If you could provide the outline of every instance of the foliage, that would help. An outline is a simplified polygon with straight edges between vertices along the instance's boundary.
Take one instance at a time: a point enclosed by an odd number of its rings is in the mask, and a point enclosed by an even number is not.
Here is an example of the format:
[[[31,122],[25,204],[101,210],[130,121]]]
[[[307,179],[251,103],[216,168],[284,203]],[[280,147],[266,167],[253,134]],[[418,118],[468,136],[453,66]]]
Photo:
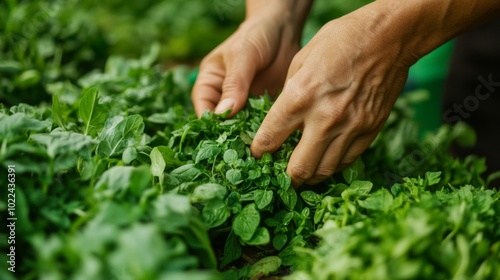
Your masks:
[[[411,133],[411,121],[404,117],[405,99],[400,100],[389,122],[363,159],[319,186],[294,190],[286,171],[287,160],[300,138],[299,132],[290,137],[277,152],[255,159],[250,155],[249,144],[272,103],[267,97],[252,99],[244,110],[230,120],[209,112],[197,120],[188,104],[189,85],[185,81],[185,69],[177,68],[164,72],[151,66],[156,51],[154,46],[149,54],[137,60],[110,57],[103,73],[91,72],[78,80],[78,84],[56,83],[49,86],[54,101],[50,107],[42,104],[36,107],[24,104],[2,109],[0,132],[2,166],[15,165],[18,178],[16,192],[19,223],[20,271],[26,278],[51,277],[55,279],[104,279],[129,275],[135,279],[167,279],[182,272],[192,273],[201,279],[220,277],[214,268],[221,269],[226,277],[244,278],[248,276],[273,273],[291,265],[297,272],[292,277],[308,274],[314,279],[337,277],[361,277],[376,270],[376,275],[412,278],[477,274],[479,278],[486,279],[498,272],[492,268],[497,262],[498,192],[466,185],[471,183],[480,187],[485,182],[480,177],[485,162],[473,158],[463,161],[453,159],[446,151],[452,140],[471,137],[471,131],[462,126],[445,127],[424,141],[415,143]],[[428,142],[434,145],[432,156],[422,164],[414,166],[411,176],[424,178],[401,181],[397,161],[411,153],[412,149]],[[440,253],[449,255],[450,261],[436,263],[434,257]],[[236,265],[242,259],[264,260],[251,265]],[[330,267],[332,253],[340,265],[318,270],[322,266]],[[390,267],[382,267],[379,262],[391,262],[392,257],[399,260]],[[387,181],[383,170],[395,175],[396,181]],[[260,254],[248,256],[251,246],[259,249]],[[425,173],[434,169],[442,169],[443,173]],[[322,239],[317,250],[315,234]]]
[[[472,156],[464,160],[455,159],[447,151],[453,141],[471,145],[476,137],[466,125],[445,126],[421,140],[408,110],[412,97],[400,98],[385,127],[361,159],[319,185],[293,189],[286,171],[287,162],[301,135],[298,130],[276,152],[257,159],[251,156],[249,145],[273,101],[267,97],[251,98],[245,108],[232,119],[210,113],[195,119],[189,98],[189,68],[178,66],[165,70],[157,64],[158,57],[177,57],[165,46],[182,39],[196,47],[196,32],[185,34],[193,26],[217,29],[220,12],[227,16],[224,23],[236,19],[228,8],[238,9],[235,1],[214,3],[194,1],[144,1],[121,5],[119,1],[53,1],[8,1],[0,3],[0,25],[4,32],[0,37],[0,99],[0,177],[6,178],[10,166],[15,166],[16,188],[1,188],[0,211],[8,213],[7,193],[15,193],[16,239],[16,275],[6,271],[6,253],[0,259],[0,279],[179,279],[186,276],[196,279],[257,279],[270,275],[286,275],[291,279],[396,279],[499,278],[500,256],[500,194],[487,188],[488,180],[481,177],[485,169],[484,160]],[[170,31],[179,36],[166,41],[156,40],[161,24],[173,24]],[[30,23],[37,28],[27,37],[22,23]],[[178,11],[185,12],[194,8],[194,18],[177,16]],[[29,17],[43,11],[36,24]],[[7,252],[7,244],[1,242],[0,251]],[[110,31],[116,24],[124,29],[114,32]],[[15,49],[10,43],[13,38],[18,39]],[[219,7],[205,16],[204,10]]]
[[[341,193],[340,197],[315,194],[321,198],[314,201],[316,208],[315,222],[324,225],[314,233],[322,240],[316,249],[302,248],[297,249],[299,256],[294,260],[298,271],[286,279],[433,279],[497,279],[500,275],[498,263],[500,254],[498,225],[499,193],[494,191],[467,185],[461,188],[445,187],[435,192],[429,191],[429,187],[440,182],[440,172],[427,172],[424,178],[407,179],[401,184],[395,184],[390,191],[384,188],[370,193],[371,183],[355,181]]]

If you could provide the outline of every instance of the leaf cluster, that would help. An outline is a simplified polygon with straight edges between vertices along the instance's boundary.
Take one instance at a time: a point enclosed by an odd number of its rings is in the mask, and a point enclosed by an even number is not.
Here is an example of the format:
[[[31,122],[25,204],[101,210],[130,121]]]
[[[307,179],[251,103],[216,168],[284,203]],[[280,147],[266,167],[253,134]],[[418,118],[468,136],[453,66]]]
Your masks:
[[[186,277],[197,279],[247,279],[276,274],[294,279],[499,279],[499,192],[486,187],[492,178],[480,177],[486,168],[483,160],[472,156],[464,160],[453,158],[448,151],[451,143],[471,144],[476,140],[473,131],[465,125],[446,126],[418,140],[418,129],[410,117],[409,98],[400,98],[381,133],[362,157],[349,167],[317,186],[294,189],[286,172],[288,159],[300,139],[300,130],[293,134],[276,152],[257,159],[250,154],[249,145],[273,103],[268,97],[250,98],[245,108],[232,119],[206,112],[201,118],[195,118],[190,102],[189,68],[178,66],[164,70],[154,63],[162,53],[160,45],[154,43],[138,60],[115,55],[106,60],[98,54],[100,35],[90,17],[89,13],[72,6],[72,2],[55,1],[61,7],[39,24],[32,38],[12,50],[7,41],[22,27],[21,23],[43,5],[44,1],[9,1],[0,3],[0,25],[5,31],[0,40],[0,99],[0,177],[7,178],[7,166],[16,166],[16,242],[19,277],[25,279],[178,279]],[[163,9],[175,14],[177,8],[196,4],[173,1],[148,7],[150,0],[119,9],[125,13],[128,8],[159,17]],[[0,211],[7,211],[6,188],[1,188]],[[109,1],[98,14],[110,14],[108,9],[117,8],[115,1]],[[48,93],[52,102],[40,102],[32,97]],[[13,279],[4,269],[0,269],[0,279]],[[130,29],[130,19],[120,18],[109,22],[127,22]],[[6,265],[6,255],[2,255],[0,263]],[[3,242],[0,249],[8,251]]]

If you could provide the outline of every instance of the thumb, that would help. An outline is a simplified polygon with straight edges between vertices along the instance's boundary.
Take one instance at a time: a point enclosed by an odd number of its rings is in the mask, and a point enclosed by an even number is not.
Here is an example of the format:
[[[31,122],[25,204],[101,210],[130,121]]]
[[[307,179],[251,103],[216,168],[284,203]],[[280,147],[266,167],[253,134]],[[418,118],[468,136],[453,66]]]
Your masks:
[[[233,116],[244,107],[249,94],[250,86],[256,74],[256,69],[255,62],[248,56],[243,56],[231,60],[227,65],[226,76],[223,82],[222,89],[222,94],[219,102],[215,109],[215,113],[218,114],[231,110],[229,117]]]

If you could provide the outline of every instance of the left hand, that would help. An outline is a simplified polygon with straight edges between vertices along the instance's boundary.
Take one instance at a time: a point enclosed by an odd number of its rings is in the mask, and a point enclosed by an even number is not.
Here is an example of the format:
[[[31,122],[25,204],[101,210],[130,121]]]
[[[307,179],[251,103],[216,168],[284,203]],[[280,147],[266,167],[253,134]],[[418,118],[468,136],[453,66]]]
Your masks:
[[[252,155],[260,157],[266,152],[273,152],[285,141],[288,136],[298,129],[303,132],[302,138],[290,157],[287,171],[291,176],[293,185],[297,187],[304,183],[309,184],[316,184],[352,163],[359,155],[365,151],[381,129],[405,83],[409,67],[414,60],[410,53],[405,55],[404,42],[392,41],[384,37],[384,32],[378,33],[375,21],[371,23],[353,13],[326,24],[309,43],[293,59],[288,72],[285,87],[266,117],[256,135],[251,146]]]

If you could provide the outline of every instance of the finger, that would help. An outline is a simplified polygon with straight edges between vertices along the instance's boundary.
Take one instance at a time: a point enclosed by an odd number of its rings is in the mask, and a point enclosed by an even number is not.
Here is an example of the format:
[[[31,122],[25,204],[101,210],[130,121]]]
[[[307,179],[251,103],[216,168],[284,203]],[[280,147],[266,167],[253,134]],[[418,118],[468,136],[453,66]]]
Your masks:
[[[250,86],[255,76],[257,69],[255,62],[249,54],[244,56],[234,57],[227,61],[227,69],[226,76],[224,79],[222,87],[222,94],[219,102],[215,108],[215,113],[220,114],[229,110],[231,110],[230,117],[234,116],[239,111],[243,108],[248,97]]]
[[[365,134],[357,137],[346,137],[346,141],[342,143],[335,141],[332,142],[327,149],[324,156],[319,164],[313,177],[305,182],[306,184],[311,185],[317,184],[335,173],[340,171],[353,163],[368,147],[377,134]],[[341,153],[337,152],[340,150],[344,151]]]
[[[314,176],[317,169],[317,167],[330,143],[337,138],[332,137],[331,134],[318,134],[319,128],[308,126],[305,128],[301,138],[298,144],[295,148],[291,156],[288,164],[287,171],[292,180],[292,184],[294,187],[298,187]]]
[[[290,99],[288,99],[282,94],[277,99],[264,119],[251,144],[250,148],[253,156],[260,159],[264,153],[271,153],[277,150],[286,139],[301,126],[302,118],[298,116],[295,116],[289,112]]]
[[[197,117],[200,117],[206,110],[213,111],[220,99],[222,92],[222,85],[223,83],[225,70],[223,65],[214,60],[201,64],[199,73],[193,88],[191,97]]]
[[[351,144],[356,138],[356,136],[346,133],[340,135],[330,142],[328,146],[323,153],[319,162],[315,170],[313,175],[304,182],[308,185],[316,185],[336,172],[338,166],[344,156],[347,152]]]
[[[336,172],[340,171],[345,168],[352,164],[358,157],[362,155],[374,140],[378,133],[370,133],[357,138],[351,145],[347,150],[337,167]]]

